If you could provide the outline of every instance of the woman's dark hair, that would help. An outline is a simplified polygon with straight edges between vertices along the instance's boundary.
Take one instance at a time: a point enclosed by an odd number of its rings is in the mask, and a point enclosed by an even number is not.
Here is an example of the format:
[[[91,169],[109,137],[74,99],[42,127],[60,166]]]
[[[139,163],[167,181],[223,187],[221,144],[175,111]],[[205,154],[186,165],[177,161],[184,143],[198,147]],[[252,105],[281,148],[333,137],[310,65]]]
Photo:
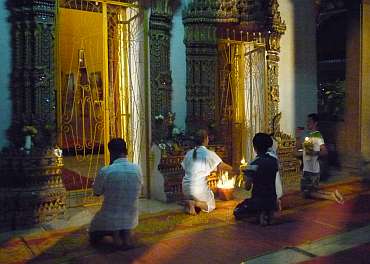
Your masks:
[[[195,160],[197,156],[197,147],[201,146],[204,142],[208,136],[208,134],[207,130],[203,129],[201,129],[197,131],[194,137],[195,145],[195,146],[192,157],[193,157],[193,160]]]
[[[112,155],[116,156],[123,155],[121,154],[127,155],[127,151],[126,142],[121,138],[114,138],[109,141],[108,146],[109,151]]]
[[[262,154],[267,152],[268,148],[270,148],[273,144],[273,142],[272,137],[265,133],[256,133],[253,139],[253,145],[257,153],[258,154]]]

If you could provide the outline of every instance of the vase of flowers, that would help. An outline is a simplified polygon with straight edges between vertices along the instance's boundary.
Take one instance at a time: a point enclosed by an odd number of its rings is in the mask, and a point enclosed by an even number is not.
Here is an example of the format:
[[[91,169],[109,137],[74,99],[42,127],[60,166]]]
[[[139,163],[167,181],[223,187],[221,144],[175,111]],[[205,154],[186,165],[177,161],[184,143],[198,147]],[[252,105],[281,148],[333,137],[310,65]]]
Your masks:
[[[22,130],[25,136],[25,141],[23,149],[25,150],[26,154],[29,154],[31,151],[33,145],[32,138],[33,137],[37,134],[38,131],[37,130],[34,126],[28,125],[26,126],[24,126]]]

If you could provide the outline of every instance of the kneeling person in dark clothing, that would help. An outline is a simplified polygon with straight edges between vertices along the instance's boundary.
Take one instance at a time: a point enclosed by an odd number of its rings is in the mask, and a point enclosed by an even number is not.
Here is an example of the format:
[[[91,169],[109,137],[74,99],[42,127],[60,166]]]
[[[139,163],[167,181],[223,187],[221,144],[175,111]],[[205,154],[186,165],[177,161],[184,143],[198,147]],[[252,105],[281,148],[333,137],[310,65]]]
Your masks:
[[[277,208],[276,207],[277,198],[275,185],[276,175],[278,168],[278,164],[277,159],[266,153],[271,143],[271,137],[264,133],[257,133],[253,139],[253,145],[254,149],[257,154],[256,158],[252,161],[249,164],[244,172],[245,176],[246,188],[248,191],[253,186],[251,198],[246,199],[234,209],[234,215],[237,220],[248,216],[259,216],[259,221],[261,225],[266,225],[271,224],[273,213]]]

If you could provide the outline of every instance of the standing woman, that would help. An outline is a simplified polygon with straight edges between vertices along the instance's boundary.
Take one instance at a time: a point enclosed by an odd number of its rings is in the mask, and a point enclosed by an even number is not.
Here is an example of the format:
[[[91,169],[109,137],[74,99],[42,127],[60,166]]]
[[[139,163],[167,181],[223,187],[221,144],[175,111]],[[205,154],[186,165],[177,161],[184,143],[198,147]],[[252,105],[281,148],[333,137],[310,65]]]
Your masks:
[[[185,212],[192,215],[196,214],[195,208],[198,208],[206,212],[210,212],[216,208],[214,195],[207,183],[207,178],[212,171],[216,170],[232,171],[232,167],[222,161],[222,159],[214,152],[207,149],[209,140],[207,130],[199,130],[195,136],[195,141],[196,145],[194,149],[190,150],[186,153],[185,157],[181,164],[185,171],[185,175],[182,182],[183,193],[186,200],[184,205]]]

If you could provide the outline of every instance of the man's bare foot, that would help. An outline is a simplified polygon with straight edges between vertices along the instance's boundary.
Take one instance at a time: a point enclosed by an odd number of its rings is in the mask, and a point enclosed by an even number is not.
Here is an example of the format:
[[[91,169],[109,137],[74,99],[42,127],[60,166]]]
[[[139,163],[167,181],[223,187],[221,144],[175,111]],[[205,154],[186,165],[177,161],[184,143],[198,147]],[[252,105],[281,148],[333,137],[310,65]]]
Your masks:
[[[263,226],[271,225],[273,221],[273,212],[271,211],[262,211],[259,216],[259,223],[262,227]]]
[[[267,226],[268,224],[266,212],[264,212],[264,211],[260,213],[259,216],[259,224],[262,226]]]
[[[338,190],[335,190],[334,192],[334,196],[337,203],[342,204],[344,203],[344,199],[343,197]]]
[[[282,212],[280,211],[282,211],[282,206],[281,199],[278,199],[277,202],[278,211]]]

